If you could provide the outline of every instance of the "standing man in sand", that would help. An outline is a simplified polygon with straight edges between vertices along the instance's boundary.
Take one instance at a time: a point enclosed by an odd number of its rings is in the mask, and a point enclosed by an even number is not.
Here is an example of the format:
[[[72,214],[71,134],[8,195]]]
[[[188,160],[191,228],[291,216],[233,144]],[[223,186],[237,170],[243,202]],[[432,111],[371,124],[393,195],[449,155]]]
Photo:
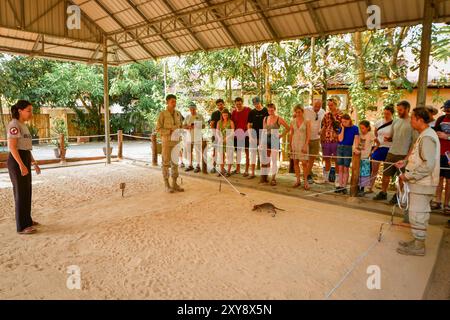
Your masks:
[[[240,174],[242,150],[243,148],[245,151],[245,171],[243,177],[249,177],[249,139],[247,131],[248,129],[248,119],[251,109],[243,105],[243,99],[239,97],[235,99],[235,109],[232,113],[232,117],[231,118],[235,126],[235,133],[234,142],[236,153],[236,170],[232,173],[236,174]]]
[[[255,97],[251,100],[255,108],[250,111],[248,118],[248,127],[250,151],[250,165],[251,173],[249,179],[255,178],[255,171],[257,159],[258,152],[258,148],[260,143],[260,130],[263,130],[263,122],[264,118],[269,116],[268,109],[262,106],[260,97]]]
[[[412,128],[418,131],[420,135],[414,144],[410,153],[406,161],[402,160],[396,163],[396,167],[400,169],[406,167],[405,173],[401,174],[399,178],[409,186],[409,217],[413,239],[407,242],[401,241],[397,250],[398,253],[406,255],[421,256],[425,256],[425,239],[426,241],[428,223],[430,216],[430,202],[434,195],[439,184],[440,168],[440,144],[438,136],[434,130],[428,126],[433,119],[426,107],[420,107],[413,110],[411,118],[411,124]]]
[[[162,143],[162,169],[165,185],[165,191],[169,193],[180,192],[185,191],[177,184],[178,172],[178,151],[174,153],[172,152],[174,148],[179,142],[181,134],[180,130],[182,127],[182,116],[180,112],[176,110],[177,97],[170,93],[166,98],[166,110],[162,111],[159,115],[156,129],[159,134],[160,132]],[[171,167],[172,183],[172,187],[168,181],[170,176],[169,171],[169,167]]]
[[[225,108],[225,103],[223,99],[219,98],[220,99],[217,99],[215,103],[217,107],[217,111],[216,109],[211,115],[210,122],[209,120],[210,126],[210,127],[213,131],[212,137],[213,149],[213,167],[210,172],[212,174],[216,173],[216,154],[215,137],[215,130],[217,129],[217,125],[219,121],[220,121],[222,116],[222,112]]]
[[[319,154],[320,150],[320,138],[321,124],[323,119],[325,115],[325,110],[322,109],[322,100],[318,99],[315,99],[312,107],[306,107],[304,115],[306,120],[310,121],[311,127],[311,134],[309,142],[309,155],[310,153],[308,164],[308,177],[307,175],[308,184],[314,183],[312,170],[316,159]]]
[[[324,116],[322,123],[321,137],[322,151],[324,159],[325,164],[324,175],[324,180],[332,182],[339,181],[337,173],[336,175],[337,162],[336,158],[337,152],[338,142],[338,132],[341,126],[341,122],[343,114],[338,108],[339,102],[338,97],[332,97],[327,100],[327,104],[329,111]],[[332,161],[334,162],[335,166],[332,171]]]
[[[202,115],[197,112],[197,105],[192,101],[189,105],[190,114],[185,117],[184,124],[184,129],[188,130],[189,134],[185,135],[186,141],[186,145],[185,145],[187,156],[188,162],[189,162],[188,166],[185,170],[186,172],[193,171],[197,173],[201,171],[200,167],[202,162],[202,147],[201,132],[204,127],[204,119]],[[193,163],[193,159],[195,153],[195,159],[197,163],[194,170]]]
[[[409,116],[410,110],[410,103],[407,101],[400,101],[397,105],[397,109],[398,119],[394,120],[392,127],[392,137],[384,137],[385,141],[392,142],[392,144],[386,157],[383,174],[382,183],[382,189],[372,200],[387,200],[387,190],[391,179],[397,175],[398,171],[396,168],[388,163],[394,163],[406,159],[410,151],[412,145],[417,135],[411,125],[411,121]],[[397,195],[394,195],[390,201],[391,205],[397,204]]]

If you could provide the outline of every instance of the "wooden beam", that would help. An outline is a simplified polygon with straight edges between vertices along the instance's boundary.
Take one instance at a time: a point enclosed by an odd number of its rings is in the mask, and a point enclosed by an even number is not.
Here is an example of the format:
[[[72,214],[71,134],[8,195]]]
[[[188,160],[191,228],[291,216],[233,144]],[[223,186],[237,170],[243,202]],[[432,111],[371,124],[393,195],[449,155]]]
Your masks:
[[[309,14],[315,26],[317,31],[321,37],[325,34],[325,29],[323,24],[313,4],[308,2],[306,5]]]
[[[107,13],[109,17],[113,19],[121,28],[125,30],[126,28],[123,24],[123,23],[118,20],[109,10],[110,9],[106,8],[104,4],[99,0],[93,0],[93,2],[97,4],[103,10]],[[150,57],[151,58],[155,60],[156,59],[153,53],[151,53],[145,45],[131,33],[130,32],[128,33],[140,46]]]
[[[82,14],[82,17],[86,19],[89,23],[95,26],[100,30],[103,35],[105,35],[107,34],[104,29],[99,26],[88,16],[81,10]],[[125,55],[129,57],[133,62],[137,62],[137,59],[135,58],[131,55],[118,43],[113,39],[108,37],[108,39],[114,43],[117,47],[123,51]],[[74,0],[69,0],[67,1],[73,5],[77,5],[72,1]]]
[[[435,0],[424,0],[424,13],[422,27],[423,25],[422,34],[421,44],[420,65],[419,69],[418,90],[417,101],[416,105],[417,107],[426,105],[426,95],[428,83],[428,74],[430,57],[431,45],[432,24],[434,16],[436,3],[435,4]]]
[[[277,42],[281,41],[279,36],[273,27],[266,15],[264,11],[261,7],[258,0],[251,0],[251,1],[259,12],[258,14],[262,20],[263,23],[268,30],[272,39]]]
[[[128,3],[141,17],[145,21],[149,24],[151,23],[147,16],[143,13],[141,9],[135,4],[133,0],[126,0]],[[179,55],[180,53],[180,51],[173,46],[162,34],[159,35],[159,37],[175,54]],[[151,29],[156,33],[158,33],[156,29],[152,26]]]
[[[218,22],[222,27],[225,32],[232,41],[235,46],[240,46],[240,44],[236,37],[231,31],[228,26],[227,26],[223,20],[219,20],[219,22]],[[219,19],[219,15],[220,15],[216,9],[212,8],[211,11],[214,13],[215,17]],[[208,0],[204,0],[208,7],[211,7],[211,2]]]
[[[205,45],[201,42],[189,26],[188,28],[184,22],[181,17],[178,21],[184,26],[189,33],[191,37],[195,40],[198,46],[204,51],[208,50],[207,49]],[[176,11],[175,9],[170,2],[166,0],[162,0],[162,4],[163,2],[165,5],[174,16],[176,16]]]
[[[23,23],[19,17],[16,9],[11,2],[11,0],[7,0],[7,2],[12,11],[14,15],[14,17],[16,21],[18,24],[17,28],[18,26],[22,27],[22,23]]]
[[[106,153],[105,151],[106,159],[106,164],[111,164],[110,143],[110,133],[109,100],[109,89],[108,66],[108,53],[107,38],[105,34],[103,41],[103,71],[104,93],[104,111],[105,141]]]
[[[52,11],[62,3],[60,2],[66,1],[64,0],[59,0],[51,6],[44,12],[37,17],[32,20],[32,21],[25,25],[25,23],[23,29],[25,30],[44,17]]]

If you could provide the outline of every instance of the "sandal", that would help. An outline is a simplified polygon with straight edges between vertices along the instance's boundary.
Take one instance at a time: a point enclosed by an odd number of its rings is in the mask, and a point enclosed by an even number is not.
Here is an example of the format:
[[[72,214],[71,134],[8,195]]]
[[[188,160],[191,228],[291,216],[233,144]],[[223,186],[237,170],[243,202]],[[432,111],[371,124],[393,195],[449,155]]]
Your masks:
[[[296,188],[300,186],[302,184],[300,182],[296,182],[293,186],[293,188]]]
[[[306,191],[310,190],[310,186],[307,184],[304,185],[304,190]]]
[[[442,206],[440,202],[438,202],[432,201],[430,205],[431,210],[438,210],[442,208]]]
[[[256,175],[250,175],[248,178],[249,180],[252,179],[256,178]]]
[[[32,227],[29,227],[19,232],[18,233],[18,234],[23,235],[29,235],[33,234],[37,232],[37,230]]]
[[[32,224],[32,226],[40,226],[40,223],[36,222],[38,221],[33,221]]]
[[[248,177],[249,175],[246,171],[243,175],[243,177]]]
[[[450,215],[450,206],[445,206],[444,209],[444,214],[449,215]]]
[[[271,180],[270,185],[272,186],[276,186],[277,184],[276,180]]]

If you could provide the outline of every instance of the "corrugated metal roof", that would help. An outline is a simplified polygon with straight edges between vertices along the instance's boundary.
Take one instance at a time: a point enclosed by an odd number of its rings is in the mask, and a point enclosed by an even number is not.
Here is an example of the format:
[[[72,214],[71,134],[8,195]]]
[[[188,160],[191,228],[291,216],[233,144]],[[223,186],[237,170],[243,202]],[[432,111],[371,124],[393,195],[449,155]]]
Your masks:
[[[38,0],[0,0],[0,51],[93,63],[100,63],[102,59],[102,36],[107,37],[109,64],[118,64],[188,53],[199,50],[212,50],[258,43],[365,30],[368,16],[366,11],[369,4],[380,6],[382,27],[419,24],[423,16],[425,0]],[[68,30],[66,26],[67,16],[66,12],[69,5],[77,5],[81,10],[81,29]],[[435,22],[450,21],[450,0],[437,0]]]

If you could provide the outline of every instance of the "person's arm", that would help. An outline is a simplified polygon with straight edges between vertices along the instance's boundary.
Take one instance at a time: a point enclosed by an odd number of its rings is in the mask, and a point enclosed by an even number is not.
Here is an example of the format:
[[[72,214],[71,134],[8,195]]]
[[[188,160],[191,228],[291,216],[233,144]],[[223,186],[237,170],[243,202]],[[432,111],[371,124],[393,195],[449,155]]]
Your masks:
[[[211,129],[215,129],[216,127],[216,122],[214,121],[212,116],[213,116],[212,114],[209,122],[210,126]]]
[[[34,167],[36,174],[38,174],[38,176],[41,172],[41,170],[39,166],[37,161],[34,158],[33,154],[30,151],[31,159],[31,163]]]
[[[436,152],[436,144],[434,140],[430,137],[423,137],[420,143],[419,148],[421,157],[424,161],[417,167],[412,171],[407,171],[402,175],[404,180],[414,182],[422,179],[428,176],[433,172],[436,162],[435,156]]]
[[[289,131],[289,149],[292,150],[292,144],[293,136],[293,132],[294,128],[293,127],[294,123],[291,123],[291,125]]]
[[[280,138],[283,138],[289,133],[290,129],[289,125],[287,123],[284,119],[280,117],[279,119],[280,123],[285,129],[281,135],[280,134]]]
[[[8,141],[8,147],[13,157],[18,164],[21,171],[22,176],[25,176],[29,174],[28,168],[25,165],[22,160],[17,147],[18,139],[16,138],[9,138]]]
[[[375,147],[373,148],[372,153],[376,151],[380,146],[380,140],[379,142],[378,138],[375,138],[373,142],[375,143]]]
[[[305,153],[309,150],[308,149],[310,139],[311,131],[311,124],[309,120],[306,123],[306,140],[304,145],[303,148],[302,152]]]
[[[253,124],[254,120],[253,114],[251,111],[248,116],[247,130],[248,129],[249,129],[253,128]]]
[[[338,135],[338,139],[340,143],[341,142],[345,139],[344,138],[345,129],[342,123],[341,124],[341,129]]]
[[[157,132],[161,134],[159,135],[170,135],[172,131],[171,129],[164,128],[164,120],[163,113],[160,113],[159,117],[158,118],[156,129]]]

